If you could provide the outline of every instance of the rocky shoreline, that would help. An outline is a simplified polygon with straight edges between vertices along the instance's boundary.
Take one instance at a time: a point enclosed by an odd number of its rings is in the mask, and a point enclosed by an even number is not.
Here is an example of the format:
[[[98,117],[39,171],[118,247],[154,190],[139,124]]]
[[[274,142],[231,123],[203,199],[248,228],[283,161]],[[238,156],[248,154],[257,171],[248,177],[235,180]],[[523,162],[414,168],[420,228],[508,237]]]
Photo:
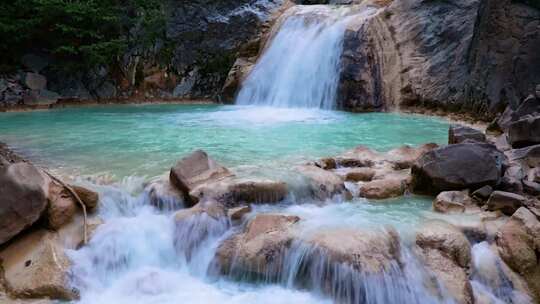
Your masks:
[[[540,116],[540,94],[530,96],[515,110],[509,109],[489,126],[489,134],[461,125],[452,125],[449,131],[449,145],[426,144],[416,148],[406,146],[383,153],[361,146],[336,156],[325,158],[294,168],[306,181],[308,195],[315,201],[323,202],[336,197],[342,202],[358,197],[376,201],[406,195],[411,192],[433,195],[433,211],[441,213],[441,220],[422,223],[415,235],[414,252],[443,286],[433,286],[433,297],[446,290],[460,303],[484,303],[471,287],[471,248],[482,241],[489,245],[488,251],[503,262],[496,267],[519,293],[540,300],[540,266],[538,262],[540,230],[540,128],[534,127]],[[251,279],[278,280],[290,252],[306,247],[308,251],[302,264],[310,265],[317,261],[348,267],[340,272],[320,273],[316,278],[337,282],[348,276],[362,281],[363,276],[394,272],[398,278],[402,269],[399,234],[390,227],[380,231],[346,230],[324,231],[308,237],[298,233],[298,225],[304,220],[297,216],[277,214],[257,214],[249,216],[253,204],[276,204],[284,200],[290,191],[288,183],[277,180],[240,178],[213,160],[203,151],[196,151],[174,164],[167,178],[149,182],[144,189],[150,203],[159,209],[173,211],[178,243],[182,251],[190,252],[208,235],[232,226],[238,226],[238,232],[222,242],[215,255],[215,271],[234,278],[249,273]],[[3,202],[0,209],[1,217],[9,220],[0,225],[0,257],[2,261],[0,299],[17,303],[37,298],[76,299],[79,293],[69,287],[69,259],[63,251],[84,246],[85,234],[90,240],[93,231],[101,221],[92,215],[98,207],[98,194],[88,189],[60,183],[43,170],[32,165],[2,145],[0,149],[0,177]],[[74,190],[89,211],[86,225],[76,197],[68,189]],[[472,216],[476,221],[464,223],[455,220],[456,215]],[[344,295],[322,288],[324,292],[337,299]],[[294,279],[305,282],[306,278],[297,272]],[[343,240],[348,247],[338,244],[336,240]],[[312,280],[311,285],[323,284]],[[190,236],[181,237],[189,230]]]

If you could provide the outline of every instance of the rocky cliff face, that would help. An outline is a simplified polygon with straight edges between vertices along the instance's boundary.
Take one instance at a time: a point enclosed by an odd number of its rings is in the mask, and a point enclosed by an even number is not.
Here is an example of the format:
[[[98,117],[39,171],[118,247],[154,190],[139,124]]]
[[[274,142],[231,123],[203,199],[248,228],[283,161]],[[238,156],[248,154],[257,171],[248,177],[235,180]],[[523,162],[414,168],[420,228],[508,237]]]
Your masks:
[[[530,6],[508,0],[445,1],[402,0],[392,2],[366,23],[351,24],[346,34],[345,47],[339,104],[344,108],[355,110],[377,110],[384,108],[413,105],[434,106],[456,111],[463,110],[488,116],[501,110],[507,104],[515,106],[540,82],[540,59],[538,50],[540,46],[540,11]]]

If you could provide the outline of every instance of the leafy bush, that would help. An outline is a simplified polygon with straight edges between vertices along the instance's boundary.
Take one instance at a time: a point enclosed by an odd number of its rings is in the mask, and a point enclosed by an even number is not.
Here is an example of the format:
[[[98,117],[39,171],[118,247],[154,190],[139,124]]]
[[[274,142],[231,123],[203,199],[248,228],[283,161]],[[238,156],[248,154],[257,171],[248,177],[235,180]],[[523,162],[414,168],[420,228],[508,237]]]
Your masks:
[[[22,55],[33,52],[49,54],[57,63],[54,68],[77,71],[103,65],[109,65],[119,60],[119,56],[130,46],[137,44],[152,44],[163,34],[165,18],[160,1],[144,0],[15,0],[0,2],[0,67],[3,71],[16,69],[19,65],[19,61]]]

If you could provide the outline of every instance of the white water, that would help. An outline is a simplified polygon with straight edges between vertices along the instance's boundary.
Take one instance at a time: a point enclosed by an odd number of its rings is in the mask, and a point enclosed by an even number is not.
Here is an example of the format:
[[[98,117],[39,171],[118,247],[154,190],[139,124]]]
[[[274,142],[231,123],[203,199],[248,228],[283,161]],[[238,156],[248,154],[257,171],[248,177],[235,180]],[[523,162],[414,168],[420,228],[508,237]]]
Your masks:
[[[298,6],[293,9],[293,13],[284,22],[248,77],[243,83],[237,98],[236,103],[240,105],[258,105],[289,108],[317,108],[329,110],[336,108],[336,102],[340,71],[340,61],[343,45],[343,39],[347,23],[354,18],[362,18],[364,14],[371,12],[369,9],[360,14],[348,15],[351,9],[323,6]]]

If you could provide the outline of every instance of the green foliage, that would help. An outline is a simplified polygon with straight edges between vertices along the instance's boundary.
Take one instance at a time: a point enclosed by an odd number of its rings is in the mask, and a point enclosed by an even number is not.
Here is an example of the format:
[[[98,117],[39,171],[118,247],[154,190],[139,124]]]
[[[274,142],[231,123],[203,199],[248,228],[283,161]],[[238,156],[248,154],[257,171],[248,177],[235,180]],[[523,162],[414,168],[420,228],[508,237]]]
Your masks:
[[[72,71],[113,64],[127,48],[136,44],[146,46],[153,44],[163,35],[165,20],[161,1],[143,0],[16,0],[0,2],[0,68],[4,70],[17,68],[21,56],[30,52],[41,52],[51,55],[58,63],[55,68]]]

